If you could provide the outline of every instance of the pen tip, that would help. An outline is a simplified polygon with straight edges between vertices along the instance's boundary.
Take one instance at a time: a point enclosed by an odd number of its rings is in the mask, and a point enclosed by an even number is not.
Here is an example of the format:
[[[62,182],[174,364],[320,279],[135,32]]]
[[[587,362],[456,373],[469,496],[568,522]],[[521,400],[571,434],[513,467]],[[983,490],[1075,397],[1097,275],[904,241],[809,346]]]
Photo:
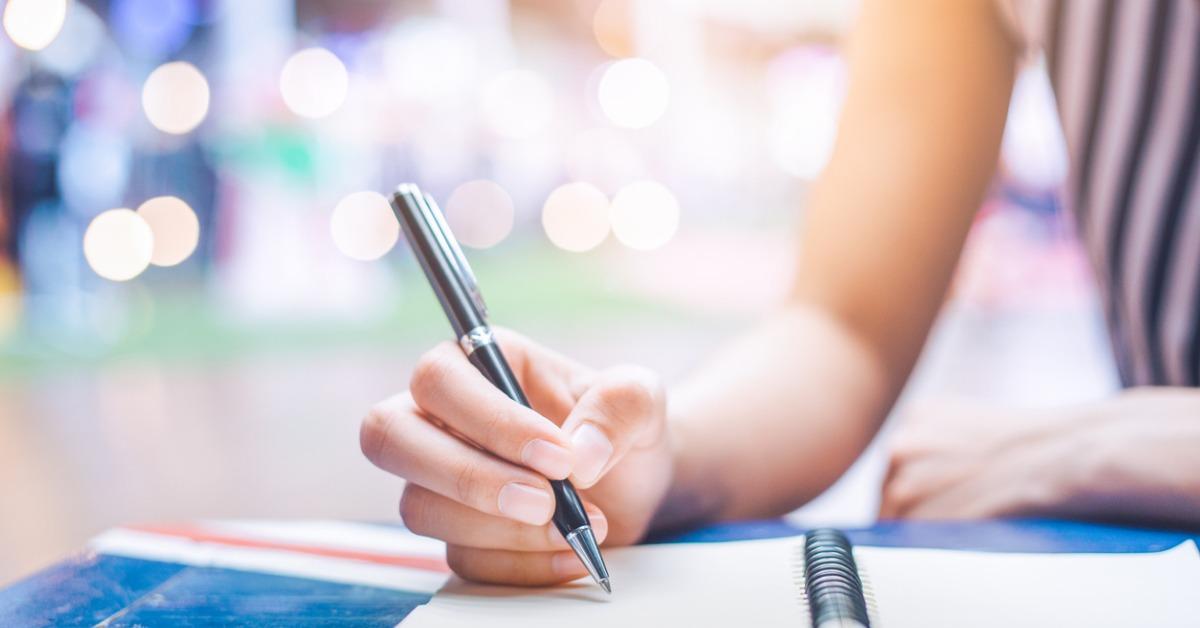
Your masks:
[[[611,595],[612,591],[611,584],[609,579],[605,578],[605,579],[600,580],[599,584],[606,592]]]

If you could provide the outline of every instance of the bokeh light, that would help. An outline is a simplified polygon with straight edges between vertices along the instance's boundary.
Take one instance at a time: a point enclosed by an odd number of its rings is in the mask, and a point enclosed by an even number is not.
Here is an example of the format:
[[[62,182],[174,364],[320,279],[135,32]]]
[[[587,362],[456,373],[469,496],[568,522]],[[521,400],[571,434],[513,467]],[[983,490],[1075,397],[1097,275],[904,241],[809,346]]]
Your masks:
[[[137,276],[147,268],[151,261],[154,245],[154,238],[151,228],[141,216],[130,209],[118,208],[103,212],[92,220],[85,233],[83,243],[84,255],[89,265],[99,276],[115,281],[126,281]]]
[[[487,83],[482,96],[482,110],[490,128],[500,136],[517,139],[529,138],[545,130],[551,122],[555,107],[553,89],[539,74],[530,70],[519,69],[502,72]]]
[[[196,214],[186,202],[174,196],[158,196],[150,199],[140,205],[136,212],[149,226],[153,234],[153,250],[150,263],[159,266],[174,266],[188,258],[196,248],[199,238],[200,226]]]
[[[594,186],[584,182],[571,182],[558,187],[548,197],[542,210],[542,225],[547,236],[555,246],[571,252],[583,252],[594,248],[604,241],[609,232],[609,203],[606,195]]]
[[[512,230],[514,219],[514,205],[511,197],[506,190],[497,183],[486,180],[475,180],[463,184],[456,188],[446,203],[445,216],[452,233],[461,244],[478,249],[490,248],[504,239]]]
[[[70,3],[60,35],[37,55],[39,63],[48,69],[63,76],[76,76],[95,61],[106,36],[104,24],[91,8],[79,1]]]
[[[603,0],[597,7],[593,15],[592,23],[594,36],[601,49],[608,54],[615,57],[626,57],[633,56],[634,52],[633,19],[633,8],[630,0]]]
[[[187,62],[177,61],[161,65],[150,74],[143,85],[142,96],[143,109],[148,119],[155,128],[167,133],[179,135],[190,132],[203,121],[208,111],[210,96],[208,84],[203,74],[194,66]]]
[[[398,239],[400,226],[386,198],[380,194],[369,190],[350,194],[341,200],[334,209],[330,221],[331,234],[336,247],[345,255],[356,260],[369,261],[380,258],[393,248]]]
[[[641,250],[653,250],[666,244],[674,235],[678,227],[680,210],[678,202],[672,192],[662,184],[652,181],[639,181],[623,187],[614,197],[610,211],[611,227],[617,239],[630,248]]]
[[[336,55],[324,48],[314,47],[299,51],[292,55],[283,66],[279,82],[282,98],[289,109],[298,115],[308,118],[321,118],[331,114],[340,108],[346,99],[349,83],[349,77],[345,66]]]
[[[660,119],[666,111],[670,101],[670,87],[666,75],[655,65],[646,59],[631,58],[614,62],[607,67],[598,85],[598,99],[601,109],[609,120],[619,126],[630,128],[642,128],[650,126]]]
[[[3,22],[4,30],[15,44],[28,50],[36,51],[47,47],[59,34],[63,26],[67,12],[68,0],[8,0],[3,12]]]
[[[394,94],[404,102],[443,107],[449,100],[465,93],[472,87],[479,65],[476,46],[469,33],[450,21],[433,18],[407,19],[390,34],[384,46],[383,55],[384,72]]]

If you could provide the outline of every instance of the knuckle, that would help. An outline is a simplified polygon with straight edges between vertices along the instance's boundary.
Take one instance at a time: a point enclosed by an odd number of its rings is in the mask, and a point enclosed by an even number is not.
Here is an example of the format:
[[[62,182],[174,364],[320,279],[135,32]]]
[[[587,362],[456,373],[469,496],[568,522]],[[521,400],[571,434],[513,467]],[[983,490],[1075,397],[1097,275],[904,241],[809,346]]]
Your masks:
[[[471,505],[475,503],[481,491],[482,471],[478,463],[470,461],[463,461],[458,465],[455,480],[455,492],[456,498],[460,503]]]
[[[600,396],[601,404],[617,418],[639,419],[653,414],[662,401],[662,387],[656,374],[648,369],[636,366],[624,366],[611,370],[607,378],[607,383]]]
[[[374,463],[378,464],[396,414],[386,404],[378,404],[370,409],[360,426],[360,449],[367,459]]]
[[[911,460],[915,456],[916,447],[907,439],[900,439],[898,438],[891,446],[888,452],[888,456],[889,464],[894,467],[899,467]]]
[[[487,550],[452,544],[448,544],[446,548],[446,562],[452,571],[467,580],[486,583],[498,583],[512,581],[513,573],[512,567],[504,557],[495,555]]]
[[[483,440],[480,444],[490,450],[494,450],[499,445],[506,441],[514,432],[511,428],[512,421],[509,409],[497,403],[497,407],[489,408],[485,411],[480,413],[479,419],[479,434]]]
[[[460,576],[469,580],[474,580],[476,575],[472,573],[472,568],[474,561],[472,561],[472,553],[470,549],[459,545],[448,544],[446,548],[446,560],[448,565],[452,571]]]
[[[419,489],[415,489],[412,485],[408,485],[402,493],[399,506],[399,513],[404,526],[414,533],[423,536],[430,536],[431,529],[428,523],[426,500]]]
[[[410,389],[415,399],[429,399],[440,392],[451,367],[451,361],[454,356],[449,350],[448,343],[442,343],[423,355],[415,365],[410,380]]]
[[[910,430],[906,430],[896,435],[889,448],[889,454],[890,463],[898,467],[916,463],[933,455],[937,451],[933,440]]]
[[[890,479],[884,486],[882,497],[883,502],[898,510],[902,510],[914,498],[914,488],[911,482],[909,482],[902,476]]]

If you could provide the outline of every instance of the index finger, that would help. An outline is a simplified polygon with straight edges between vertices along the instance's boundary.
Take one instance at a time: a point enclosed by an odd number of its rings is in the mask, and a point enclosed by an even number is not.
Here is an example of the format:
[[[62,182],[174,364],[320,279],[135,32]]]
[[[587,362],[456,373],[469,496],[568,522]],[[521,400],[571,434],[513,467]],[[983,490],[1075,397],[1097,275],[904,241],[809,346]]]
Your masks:
[[[419,407],[468,440],[501,458],[537,471],[550,479],[563,479],[570,474],[574,461],[567,438],[560,428],[547,418],[507,397],[474,367],[456,344],[446,341],[424,356],[414,370],[410,385],[411,395]]]

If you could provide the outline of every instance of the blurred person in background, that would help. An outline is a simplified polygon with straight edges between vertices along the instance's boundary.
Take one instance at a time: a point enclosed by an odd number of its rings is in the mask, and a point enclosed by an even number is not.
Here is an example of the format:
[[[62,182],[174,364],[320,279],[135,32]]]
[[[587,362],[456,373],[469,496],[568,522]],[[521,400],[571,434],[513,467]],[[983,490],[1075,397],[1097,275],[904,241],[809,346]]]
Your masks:
[[[490,386],[451,342],[425,354],[412,375],[411,390],[380,403],[362,424],[362,448],[373,463],[407,480],[400,511],[411,530],[445,540],[451,568],[469,579],[530,584],[559,582],[586,574],[548,521],[555,505],[546,478],[571,478],[588,502],[597,534],[609,545],[636,543],[652,530],[723,520],[777,516],[795,509],[824,491],[848,468],[880,428],[904,386],[941,304],[972,220],[993,173],[1015,73],[1023,55],[1044,50],[1071,154],[1069,198],[1100,282],[1118,367],[1127,390],[1106,401],[1075,407],[1020,412],[965,405],[912,408],[895,438],[881,505],[881,517],[956,518],[1038,515],[1200,525],[1200,237],[1200,2],[1189,0],[1146,2],[997,2],[993,0],[865,0],[849,49],[851,80],[834,155],[812,194],[788,305],[734,341],[669,392],[653,373],[637,367],[590,369],[512,332],[500,340],[536,412],[524,409]]]

